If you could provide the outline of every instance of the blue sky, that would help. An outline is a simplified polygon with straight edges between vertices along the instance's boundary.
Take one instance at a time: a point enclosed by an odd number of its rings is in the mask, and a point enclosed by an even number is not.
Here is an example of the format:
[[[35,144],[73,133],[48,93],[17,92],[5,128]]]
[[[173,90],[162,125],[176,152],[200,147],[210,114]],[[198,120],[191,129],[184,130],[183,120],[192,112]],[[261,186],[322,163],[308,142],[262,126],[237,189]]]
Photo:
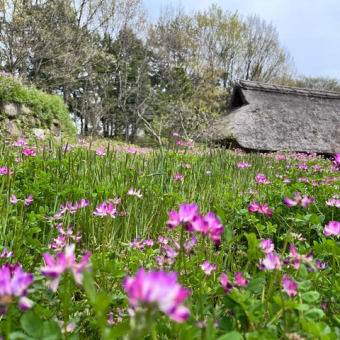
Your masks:
[[[215,3],[224,9],[232,11],[237,10],[241,15],[246,16],[250,14],[256,14],[263,19],[274,24],[278,31],[282,45],[290,52],[294,60],[298,73],[308,76],[326,76],[340,80],[340,0],[218,0],[214,1],[206,0],[144,0],[145,7],[151,18],[156,19],[162,6],[171,5],[175,7],[179,4],[189,13],[194,10],[198,10],[207,9],[211,4]]]

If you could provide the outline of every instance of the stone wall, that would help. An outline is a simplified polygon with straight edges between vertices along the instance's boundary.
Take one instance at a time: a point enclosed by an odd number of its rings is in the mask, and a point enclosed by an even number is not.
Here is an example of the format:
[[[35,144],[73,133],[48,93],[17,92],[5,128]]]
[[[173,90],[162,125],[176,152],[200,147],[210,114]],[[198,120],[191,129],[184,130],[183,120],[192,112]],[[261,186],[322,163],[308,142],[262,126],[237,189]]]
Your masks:
[[[23,104],[17,103],[0,103],[0,130],[2,135],[8,135],[32,137],[36,137],[42,139],[46,138],[48,136],[53,136],[59,138],[61,137],[61,124],[59,120],[53,119],[50,125],[43,124],[38,118],[34,116],[29,108]]]

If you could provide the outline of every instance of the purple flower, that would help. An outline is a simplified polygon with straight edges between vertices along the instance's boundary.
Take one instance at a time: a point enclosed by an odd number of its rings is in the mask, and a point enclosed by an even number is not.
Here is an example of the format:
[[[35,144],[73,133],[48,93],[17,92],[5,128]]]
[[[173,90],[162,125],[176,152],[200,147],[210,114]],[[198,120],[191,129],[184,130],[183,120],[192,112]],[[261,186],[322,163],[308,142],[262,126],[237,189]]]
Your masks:
[[[307,194],[301,199],[301,206],[305,208],[315,200],[315,198],[314,197],[310,197],[310,199]]]
[[[141,190],[135,191],[132,186],[127,193],[128,195],[137,196],[138,198],[142,198],[144,196],[141,194]]]
[[[25,148],[22,153],[22,155],[28,157],[28,156],[33,157],[37,156],[36,155],[36,151],[32,148],[33,149]]]
[[[272,182],[270,181],[266,178],[264,174],[260,173],[259,173],[257,174],[255,179],[258,184],[262,183],[263,184],[269,184]]]
[[[191,222],[196,215],[198,215],[198,208],[196,204],[194,203],[188,204],[184,203],[179,206],[179,210],[178,212],[174,210],[170,211],[168,214],[169,218],[168,225],[171,229],[181,224],[186,224]]]
[[[18,140],[13,142],[12,145],[13,146],[21,147],[25,147],[28,143],[27,142],[24,138],[19,138]]]
[[[24,206],[27,206],[33,203],[33,196],[31,193],[24,201]]]
[[[321,261],[317,259],[315,260],[315,264],[317,268],[317,269],[322,270],[326,269],[328,268],[328,264]]]
[[[274,244],[273,244],[271,239],[270,238],[268,239],[261,239],[261,241],[260,248],[266,253],[272,253],[274,250]]]
[[[0,168],[0,176],[7,175],[9,173],[10,176],[14,173],[12,169],[9,169],[5,166],[1,167]]]
[[[106,154],[105,150],[104,150],[100,148],[96,150],[96,155],[105,156]]]
[[[227,274],[223,273],[221,275],[220,285],[223,287],[224,287],[224,291],[225,293],[229,293],[230,291],[233,287],[233,286],[229,281]]]
[[[251,163],[246,163],[248,162],[242,163],[244,162],[238,162],[237,165],[237,167],[242,168],[251,167]]]
[[[244,279],[241,273],[240,272],[236,272],[235,275],[235,279],[236,283],[234,283],[238,286],[247,286],[248,284],[248,280]]]
[[[214,213],[210,212],[208,212],[205,217],[204,220],[207,222],[209,231],[209,238],[216,244],[220,243],[222,234],[224,229],[222,224],[221,223],[218,218],[215,217]]]
[[[328,225],[325,225],[324,230],[323,232],[325,236],[336,236],[340,234],[340,222],[336,221],[329,221]]]
[[[273,216],[272,215],[273,208],[268,208],[268,203],[260,204],[256,201],[254,200],[253,202],[248,205],[248,210],[250,213],[257,212],[261,214],[264,214],[268,216],[269,217]]]
[[[18,305],[21,310],[26,310],[32,308],[33,302],[26,297],[27,293],[28,286],[33,282],[33,274],[29,273],[25,273],[20,265],[11,266],[10,264],[6,263],[0,267],[0,298],[1,302],[0,309],[0,314],[5,315],[8,308],[12,302],[15,297],[19,298]]]
[[[102,218],[103,218],[108,215],[112,217],[113,219],[117,214],[116,207],[111,203],[104,202],[97,206],[95,211],[93,212],[93,216],[98,216]]]
[[[46,266],[41,268],[42,275],[43,275],[52,279],[49,283],[49,288],[54,292],[57,290],[61,276],[64,272],[68,270],[72,272],[75,280],[78,285],[82,284],[83,275],[83,271],[90,271],[91,265],[89,262],[89,258],[92,252],[87,252],[83,258],[81,259],[79,263],[76,263],[75,255],[74,253],[75,245],[71,244],[65,248],[64,252],[60,252],[56,254],[56,259],[48,253],[43,254],[43,256]]]
[[[202,265],[201,264],[201,269],[204,271],[207,276],[210,276],[212,271],[215,271],[216,269],[216,264],[210,264],[210,262],[208,261],[204,261]]]
[[[336,200],[335,198],[331,198],[325,202],[325,205],[330,206],[334,206],[338,208],[340,208],[340,199]]]
[[[123,287],[128,296],[130,305],[136,307],[141,305],[153,309],[155,305],[162,311],[170,316],[175,321],[180,323],[185,321],[190,314],[188,309],[183,304],[184,300],[190,295],[190,291],[184,288],[177,283],[177,276],[175,272],[170,273],[163,271],[155,271],[145,272],[143,268],[141,268],[134,277],[126,277],[123,283]]]
[[[296,282],[292,281],[290,276],[287,274],[286,273],[283,277],[282,283],[283,287],[283,290],[291,297],[295,296],[297,293],[297,289],[298,285]]]
[[[284,198],[283,202],[288,206],[290,207],[295,206],[299,203],[295,201],[294,201],[291,199],[287,197],[285,198]]]
[[[300,203],[301,206],[305,208],[315,200],[314,196],[309,198],[307,194],[302,198],[300,193],[294,193],[292,194],[294,199],[295,200],[293,200],[287,197],[282,201],[288,206],[290,207],[298,205]]]
[[[10,202],[12,205],[16,205],[18,203],[19,199],[17,199],[17,197],[13,194],[11,194],[10,197],[11,197]]]
[[[275,253],[268,253],[264,259],[261,259],[259,265],[261,270],[268,270],[281,269],[281,266],[280,255]]]
[[[182,174],[178,173],[174,175],[173,178],[173,179],[178,180],[181,182],[185,181],[184,180],[184,178]]]
[[[4,248],[2,252],[1,254],[0,252],[0,258],[9,258],[13,257],[13,253],[12,251],[8,252],[7,248]]]

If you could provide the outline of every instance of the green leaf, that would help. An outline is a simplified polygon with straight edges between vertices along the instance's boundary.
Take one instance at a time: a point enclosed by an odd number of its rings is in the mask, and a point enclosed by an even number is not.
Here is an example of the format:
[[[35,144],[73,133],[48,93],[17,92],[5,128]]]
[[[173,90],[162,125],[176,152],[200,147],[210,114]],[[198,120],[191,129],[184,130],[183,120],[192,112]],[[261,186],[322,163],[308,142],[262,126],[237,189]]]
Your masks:
[[[243,340],[243,339],[242,335],[238,332],[237,331],[233,331],[231,332],[230,332],[218,338],[218,340]]]
[[[20,321],[20,323],[25,332],[26,332],[31,336],[36,338],[40,338],[42,336],[43,328],[43,323],[35,313],[31,310],[28,310],[30,311],[25,312],[22,317]]]
[[[121,337],[125,335],[129,332],[130,328],[129,323],[127,322],[121,322],[123,323],[118,323],[116,324],[106,331],[105,332],[104,338],[107,339],[115,339],[119,337]]]
[[[42,338],[45,340],[57,340],[61,339],[61,332],[59,327],[55,322],[51,320],[52,321],[45,321],[43,324],[42,334]]]
[[[31,337],[24,334],[25,333],[19,332],[12,332],[10,335],[10,340],[33,340],[35,339]]]
[[[310,304],[317,301],[319,299],[320,295],[317,291],[308,291],[310,292],[306,292],[301,295],[303,300]]]
[[[256,260],[258,259],[258,246],[259,242],[257,239],[255,234],[253,233],[248,233],[244,235],[246,236],[248,243],[248,248],[247,252],[249,261]]]
[[[313,308],[306,312],[305,311],[304,317],[309,321],[315,321],[321,319],[325,314],[321,309],[315,308]]]

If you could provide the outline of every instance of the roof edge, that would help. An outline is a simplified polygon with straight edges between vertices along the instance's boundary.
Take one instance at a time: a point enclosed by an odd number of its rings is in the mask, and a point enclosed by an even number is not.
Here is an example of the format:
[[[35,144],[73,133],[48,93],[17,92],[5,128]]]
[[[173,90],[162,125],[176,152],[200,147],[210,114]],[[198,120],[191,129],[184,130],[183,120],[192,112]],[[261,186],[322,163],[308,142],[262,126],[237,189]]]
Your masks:
[[[265,92],[269,92],[283,94],[288,94],[304,96],[309,97],[315,97],[331,99],[340,99],[340,94],[339,92],[324,90],[319,90],[304,88],[290,87],[288,86],[271,84],[254,81],[247,80],[237,79],[235,83],[235,88],[243,89],[248,90],[253,90]]]

